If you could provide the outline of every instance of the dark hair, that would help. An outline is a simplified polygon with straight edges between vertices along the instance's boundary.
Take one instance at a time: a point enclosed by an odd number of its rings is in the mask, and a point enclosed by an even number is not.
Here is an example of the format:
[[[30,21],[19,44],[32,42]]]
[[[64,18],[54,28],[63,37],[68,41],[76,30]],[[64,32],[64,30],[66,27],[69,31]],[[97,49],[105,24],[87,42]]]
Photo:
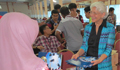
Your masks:
[[[112,6],[110,9],[109,7],[109,12],[113,11],[114,9]]]
[[[70,3],[68,7],[70,10],[74,8],[77,8],[77,5],[74,3]]]
[[[81,12],[79,11],[81,10],[76,10],[77,13]]]
[[[69,10],[68,7],[62,7],[60,10],[61,14],[65,16],[69,14]]]
[[[90,6],[88,6],[84,8],[85,13],[86,12],[90,12]]]
[[[56,10],[52,10],[51,14],[53,15],[54,14],[58,14],[60,13]]]
[[[62,6],[58,4],[57,3],[54,7],[55,10],[62,8],[60,7]]]
[[[42,31],[46,28],[47,24],[45,24],[39,27],[39,31],[43,34],[44,34],[44,31]]]

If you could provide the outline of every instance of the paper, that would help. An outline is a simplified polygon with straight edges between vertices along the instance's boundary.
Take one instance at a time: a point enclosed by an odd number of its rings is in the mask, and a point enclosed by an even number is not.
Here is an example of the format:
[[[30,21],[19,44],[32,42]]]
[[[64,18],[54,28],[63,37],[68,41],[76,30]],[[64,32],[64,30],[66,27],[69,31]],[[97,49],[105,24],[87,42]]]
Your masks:
[[[67,63],[78,67],[84,67],[82,68],[92,67],[93,64],[90,62],[96,60],[96,59],[97,58],[93,57],[82,56],[77,59],[71,59],[66,61]]]

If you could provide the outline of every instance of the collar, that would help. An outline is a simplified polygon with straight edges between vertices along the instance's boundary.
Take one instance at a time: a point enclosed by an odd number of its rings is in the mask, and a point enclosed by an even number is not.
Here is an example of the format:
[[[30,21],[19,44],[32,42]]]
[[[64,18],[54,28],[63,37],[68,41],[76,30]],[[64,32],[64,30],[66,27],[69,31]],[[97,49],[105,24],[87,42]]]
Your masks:
[[[75,18],[79,18],[79,17],[78,13],[76,17],[72,17],[70,14],[68,15],[64,18],[69,18],[70,17]]]
[[[50,37],[51,36],[47,37],[44,35],[43,36],[46,40],[46,38],[49,39]]]
[[[108,27],[106,25],[107,23],[105,19],[103,19],[103,21],[101,25],[99,26]],[[92,23],[91,26],[95,25],[95,23]]]

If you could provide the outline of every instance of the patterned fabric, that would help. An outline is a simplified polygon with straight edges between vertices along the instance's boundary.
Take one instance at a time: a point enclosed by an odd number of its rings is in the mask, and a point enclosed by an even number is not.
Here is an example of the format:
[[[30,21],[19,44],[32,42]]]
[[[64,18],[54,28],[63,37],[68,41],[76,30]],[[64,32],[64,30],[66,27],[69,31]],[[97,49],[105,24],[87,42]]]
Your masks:
[[[42,46],[46,49],[41,50],[41,52],[49,52],[49,51],[53,52],[57,52],[57,48],[62,44],[57,40],[58,39],[54,36],[47,37],[43,35],[41,36],[39,36],[36,40],[34,44],[34,46]]]
[[[54,26],[55,22],[51,19],[47,24],[50,29],[53,30],[54,28]],[[59,25],[59,20],[58,23]]]
[[[102,54],[106,54],[107,56],[107,58],[103,60],[103,63],[102,61],[99,65],[98,63],[98,70],[112,70],[111,58],[111,54],[112,48],[114,44],[115,38],[115,32],[114,25],[108,22],[106,22],[106,27],[103,27],[100,38],[99,42],[98,51],[98,57],[99,59]],[[88,24],[85,28],[84,34],[83,43],[80,49],[83,49],[85,53],[85,55],[86,55],[88,48],[88,41],[92,27],[91,25],[93,24],[91,23],[92,24]]]
[[[113,24],[114,26],[114,18],[111,17],[113,16],[108,16],[107,20],[108,22]]]

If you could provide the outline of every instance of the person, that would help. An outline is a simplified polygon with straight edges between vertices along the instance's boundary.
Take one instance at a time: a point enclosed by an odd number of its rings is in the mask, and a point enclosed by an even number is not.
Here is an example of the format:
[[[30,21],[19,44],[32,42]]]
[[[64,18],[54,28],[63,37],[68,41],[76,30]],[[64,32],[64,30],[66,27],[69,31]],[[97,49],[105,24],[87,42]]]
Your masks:
[[[40,49],[40,52],[50,52],[48,51],[53,52],[57,52],[61,50],[61,45],[63,48],[64,44],[61,44],[57,39],[55,36],[50,36],[52,33],[50,28],[45,24],[45,25],[40,26],[39,30],[43,35],[38,37],[35,41],[33,47],[35,47],[39,49]],[[36,46],[37,46],[38,47],[36,47]]]
[[[77,9],[77,5],[74,3],[70,3],[68,7],[70,11],[70,13],[69,17],[73,17],[79,19],[79,16],[76,11]]]
[[[37,36],[38,32],[38,25],[37,21],[33,20],[24,14],[16,12],[10,12],[12,13],[8,13],[3,16],[0,21],[0,69],[3,70],[48,70],[47,65],[42,59],[35,56],[33,52],[32,45],[32,44]]]
[[[83,18],[81,14],[80,16],[80,10],[76,10],[76,11],[79,16],[79,20],[84,24]]]
[[[68,7],[70,11],[70,15],[67,15],[67,17],[71,17],[76,18],[79,20],[80,20],[81,23],[80,17],[81,18],[79,15],[80,14],[77,14],[76,10],[77,12],[77,5],[74,3],[70,3]],[[84,28],[80,30],[82,31],[81,32],[81,33],[83,37],[84,32]],[[84,24],[81,25],[84,26]]]
[[[70,16],[69,13],[69,9],[66,7],[62,7],[60,10],[61,13],[63,18],[64,18],[60,23],[57,29],[56,30],[56,36],[61,43],[64,42],[64,38],[63,40],[60,35],[63,31],[65,37],[66,43],[67,47],[66,45],[67,49],[68,49],[74,52],[75,54],[77,52],[82,44],[82,40],[81,29],[83,28],[82,23],[77,19],[72,17],[68,17]]]
[[[89,23],[92,23],[92,19],[90,15],[90,6],[88,6],[84,8],[86,18],[90,19],[89,20]]]
[[[61,5],[57,4],[54,6],[54,10],[57,10],[59,13],[58,20],[61,21],[60,11]]]
[[[114,13],[114,8],[112,6],[109,10],[109,14],[107,18],[107,21],[111,23],[115,26],[116,26],[116,15]]]
[[[58,26],[59,22],[58,18],[59,14],[60,13],[56,10],[52,10],[51,15],[52,13],[52,18],[47,24],[52,31],[52,34],[51,35],[55,36],[55,31]]]
[[[72,60],[73,58],[76,59],[80,56],[84,55],[87,56],[95,57],[98,58],[94,61],[91,61],[92,64],[93,62],[93,66],[91,68],[87,68],[84,70],[112,70],[111,57],[112,46],[114,45],[115,37],[115,32],[114,25],[108,22],[105,21],[107,20],[103,20],[107,17],[106,9],[107,11],[106,6],[103,2],[96,2],[92,3],[90,7],[91,9],[90,16],[91,14],[92,19],[92,23],[87,25],[86,25],[84,33],[83,43],[81,47],[78,52],[74,55],[72,56]]]
[[[61,21],[60,11],[61,5],[57,4],[54,6],[54,10],[57,10],[59,14],[58,19],[58,21]],[[52,14],[50,17],[46,22],[47,24],[52,18]]]

